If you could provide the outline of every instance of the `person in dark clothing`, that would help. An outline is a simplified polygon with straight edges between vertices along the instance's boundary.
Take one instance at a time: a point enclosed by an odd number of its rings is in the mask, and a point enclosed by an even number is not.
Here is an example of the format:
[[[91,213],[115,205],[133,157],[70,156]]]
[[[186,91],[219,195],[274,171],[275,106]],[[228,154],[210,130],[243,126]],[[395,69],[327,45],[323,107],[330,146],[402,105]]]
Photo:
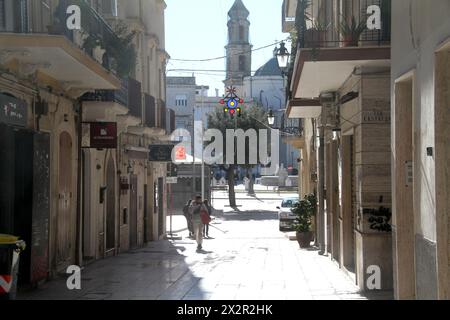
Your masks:
[[[188,200],[188,201],[184,207],[183,208],[183,214],[185,217],[187,222],[187,226],[189,231],[189,237],[191,237],[191,239],[194,235],[194,231],[192,219],[191,213],[189,212],[189,208],[192,203],[193,200]]]
[[[205,224],[203,228],[203,235],[205,238],[209,238],[209,224]],[[209,204],[208,200],[204,200],[204,202],[203,202],[207,210],[210,217],[211,219],[212,212],[212,208]]]
[[[189,211],[192,217],[193,226],[194,232],[194,236],[197,242],[197,250],[199,253],[202,249],[203,235],[203,227],[204,227],[201,216],[202,216],[202,212],[207,212],[207,208],[205,206],[202,201],[202,197],[198,195],[194,201],[193,200],[189,208]]]

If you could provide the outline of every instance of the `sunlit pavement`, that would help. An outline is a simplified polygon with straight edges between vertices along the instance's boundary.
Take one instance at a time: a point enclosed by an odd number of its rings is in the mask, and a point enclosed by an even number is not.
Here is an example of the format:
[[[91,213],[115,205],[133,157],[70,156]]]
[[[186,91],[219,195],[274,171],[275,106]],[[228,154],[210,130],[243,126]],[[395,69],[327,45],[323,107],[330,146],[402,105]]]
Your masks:
[[[145,248],[93,263],[82,271],[82,290],[70,291],[66,288],[66,279],[61,279],[49,282],[41,288],[30,293],[21,293],[18,299],[130,299],[199,300],[318,300],[367,299],[344,273],[327,257],[319,256],[315,250],[300,250],[296,241],[289,241],[285,234],[278,231],[278,223],[275,208],[279,204],[279,200],[255,200],[243,202],[239,213],[229,208],[218,212],[209,233],[215,239],[205,239],[203,247],[205,252],[197,253],[195,240],[187,239],[187,231],[178,232],[184,240],[154,242]],[[181,230],[185,221],[183,216],[176,216],[173,220],[174,226]],[[370,295],[375,299],[389,299],[389,295],[382,293]],[[216,200],[215,207],[223,206],[222,200]]]

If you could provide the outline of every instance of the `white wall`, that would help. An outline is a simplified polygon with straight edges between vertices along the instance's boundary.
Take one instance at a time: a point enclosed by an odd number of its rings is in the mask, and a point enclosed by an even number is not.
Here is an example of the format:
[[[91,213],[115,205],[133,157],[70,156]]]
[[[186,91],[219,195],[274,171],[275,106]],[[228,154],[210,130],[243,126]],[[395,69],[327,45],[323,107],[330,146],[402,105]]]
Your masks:
[[[415,201],[416,213],[416,233],[420,233],[426,238],[432,241],[436,241],[435,192],[435,163],[432,157],[427,157],[426,148],[435,146],[435,135],[433,130],[435,121],[434,112],[434,103],[435,99],[434,82],[435,51],[441,43],[450,37],[450,2],[446,0],[420,1],[397,0],[392,2],[393,10],[392,14],[395,18],[392,22],[392,87],[394,87],[394,81],[404,74],[412,70],[416,70],[415,103],[413,112],[414,116],[415,153],[416,167],[415,173],[416,185]],[[411,2],[412,16],[409,15]],[[395,101],[393,92],[391,101]],[[412,21],[412,32],[410,27]],[[392,141],[396,141],[393,136]]]

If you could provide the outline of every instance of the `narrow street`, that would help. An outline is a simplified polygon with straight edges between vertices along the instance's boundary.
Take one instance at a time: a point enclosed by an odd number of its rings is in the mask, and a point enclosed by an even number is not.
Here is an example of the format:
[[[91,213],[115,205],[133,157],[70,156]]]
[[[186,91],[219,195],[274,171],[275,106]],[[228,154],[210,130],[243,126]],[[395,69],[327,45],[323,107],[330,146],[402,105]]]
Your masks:
[[[241,193],[237,194],[240,213],[225,206],[224,193],[215,193],[213,203],[217,213],[210,231],[211,238],[204,241],[204,254],[196,253],[196,242],[188,238],[184,217],[180,215],[173,216],[173,228],[184,239],[172,241],[159,241],[150,243],[147,247],[93,263],[82,271],[82,289],[73,291],[67,290],[65,278],[49,282],[39,289],[29,293],[21,293],[18,299],[55,299],[114,300],[118,299],[161,300],[314,300],[369,299],[358,293],[358,289],[346,275],[327,257],[319,256],[316,250],[300,250],[296,241],[289,241],[287,234],[279,232],[276,208],[284,194],[268,193],[258,194],[257,198],[250,198]],[[385,299],[390,297],[379,293],[373,298]]]

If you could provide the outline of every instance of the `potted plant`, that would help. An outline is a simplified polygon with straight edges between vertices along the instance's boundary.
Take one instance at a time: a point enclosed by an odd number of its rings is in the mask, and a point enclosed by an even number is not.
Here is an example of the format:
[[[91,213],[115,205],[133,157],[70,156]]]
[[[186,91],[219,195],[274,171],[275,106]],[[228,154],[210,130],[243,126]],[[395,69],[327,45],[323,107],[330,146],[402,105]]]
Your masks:
[[[344,47],[354,46],[358,46],[359,40],[362,34],[367,28],[366,23],[363,19],[358,23],[353,15],[350,22],[348,22],[348,19],[344,18],[340,25],[339,29],[339,33],[340,33],[343,39],[343,43]]]
[[[311,229],[313,218],[315,214],[315,205],[316,207],[315,196],[305,196],[305,199],[304,199],[295,204],[292,210],[296,217],[294,227],[296,232],[297,240],[301,248],[309,248],[314,237],[314,235]]]
[[[314,47],[324,47],[326,39],[326,34],[330,26],[330,24],[326,24],[326,23],[320,20],[316,20],[315,22],[314,20],[312,27],[305,32],[305,46],[313,48]]]

